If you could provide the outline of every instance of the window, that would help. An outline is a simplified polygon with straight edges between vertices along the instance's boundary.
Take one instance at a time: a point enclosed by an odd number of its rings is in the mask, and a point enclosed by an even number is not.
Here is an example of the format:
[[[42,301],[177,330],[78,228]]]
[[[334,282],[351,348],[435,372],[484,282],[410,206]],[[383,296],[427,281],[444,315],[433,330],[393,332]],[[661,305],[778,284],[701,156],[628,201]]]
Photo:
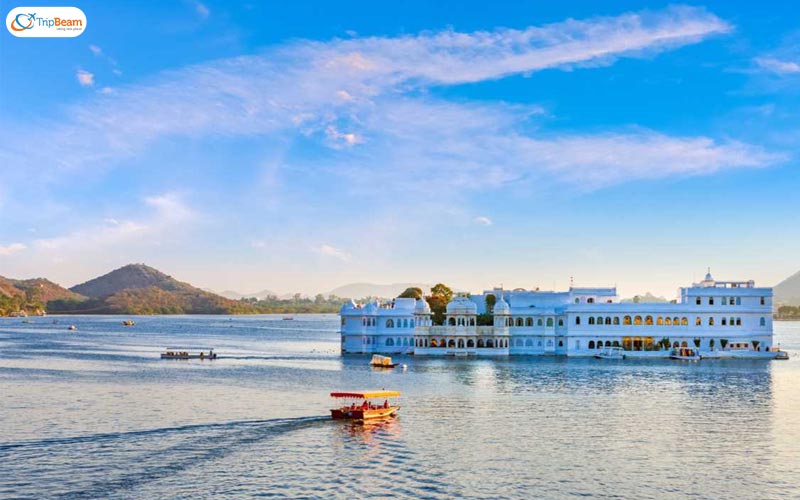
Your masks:
[[[736,303],[735,298],[731,297],[729,300],[729,305],[735,305]]]
[[[664,324],[664,319],[661,317],[657,317],[656,321],[656,325],[661,326],[665,325]],[[671,318],[667,318],[668,323],[670,319]]]
[[[729,320],[729,326],[735,326],[735,318],[731,317]]]
[[[714,305],[714,299],[713,297],[709,297],[708,302],[709,305]]]
[[[645,325],[650,326],[654,325],[653,324],[653,317],[648,315],[645,319]]]
[[[558,321],[558,326],[564,326],[564,320],[560,318]]]
[[[525,326],[528,327],[532,327],[533,325],[533,319],[529,317],[525,319]]]
[[[540,317],[537,321],[537,326],[543,326],[543,321]],[[577,324],[579,324],[579,319],[578,322]]]
[[[558,345],[558,347],[563,347],[563,341],[561,340],[559,340]]]
[[[765,325],[766,327],[766,321],[765,317],[761,317],[760,320],[760,326],[764,327]]]
[[[517,318],[516,321],[516,326],[518,327],[522,327],[523,325],[523,319],[521,318]]]
[[[761,297],[760,300],[760,305],[765,305],[766,302],[764,297]]]
[[[455,326],[455,318],[451,318],[453,317],[449,318],[448,323],[451,326]]]
[[[620,320],[619,317],[614,317],[613,319],[613,323],[614,325],[618,325],[620,324]]]
[[[708,321],[708,325],[710,326],[714,326],[714,319],[713,317],[709,317]]]
[[[721,320],[721,326],[725,326],[727,325],[727,321],[726,318],[723,317]]]
[[[701,305],[701,299],[702,298],[698,297],[696,299],[696,305]]]
[[[638,326],[642,325],[642,317],[640,316],[636,316],[634,319],[634,325]]]
[[[601,325],[603,325],[603,318],[598,316],[596,319],[596,324]]]
[[[595,342],[592,340],[591,339],[588,343],[588,348],[591,349],[595,349]]]
[[[611,325],[612,319],[611,321],[611,317],[606,317],[605,320],[605,325]]]
[[[681,320],[681,325],[684,326],[688,326],[688,318],[684,317]]]
[[[678,317],[674,317],[673,320],[673,325],[678,326],[679,322],[679,318]]]
[[[742,325],[742,321],[740,317],[739,317],[737,318],[736,319],[736,326],[740,326]]]
[[[702,322],[700,317],[696,317],[695,325],[697,326],[701,326],[702,324]]]
[[[574,300],[574,304],[575,302],[576,304],[580,302],[580,299],[579,298],[575,298]]]
[[[590,316],[588,320],[588,324],[590,325],[594,325],[595,323],[595,318]]]
[[[385,344],[387,346],[394,346],[395,342],[394,343],[394,339],[390,338],[387,338]]]
[[[631,325],[631,316],[625,316],[623,320],[623,325]]]
[[[394,323],[393,319],[388,319],[386,322],[386,328],[392,328],[394,327]]]
[[[552,327],[553,325],[553,318],[547,318],[546,325],[548,327]]]
[[[575,320],[575,324],[578,325],[582,324],[581,323],[581,319],[580,316],[576,316]]]
[[[588,298],[587,301],[587,303],[594,303],[594,298]]]

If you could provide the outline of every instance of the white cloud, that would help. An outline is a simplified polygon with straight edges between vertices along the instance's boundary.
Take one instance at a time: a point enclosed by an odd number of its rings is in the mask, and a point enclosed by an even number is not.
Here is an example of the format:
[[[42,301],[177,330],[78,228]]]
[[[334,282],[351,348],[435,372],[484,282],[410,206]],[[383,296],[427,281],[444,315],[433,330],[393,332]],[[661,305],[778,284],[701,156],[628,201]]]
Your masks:
[[[102,54],[102,50],[99,46],[93,45],[89,45],[89,48],[92,53],[96,56],[101,56]]]
[[[759,57],[754,59],[755,64],[760,68],[766,71],[780,75],[793,74],[800,73],[800,64],[793,61],[787,61],[771,57]]]
[[[473,219],[476,224],[485,226],[489,226],[493,225],[493,221],[488,217],[484,216],[478,216]]]
[[[349,253],[328,244],[322,244],[314,249],[319,253],[325,256],[332,257],[339,260],[345,262],[349,261],[351,257]]]
[[[0,256],[9,256],[20,252],[26,249],[28,247],[24,244],[20,243],[13,243],[4,246],[0,244]]]
[[[659,11],[563,22],[520,30],[500,29],[472,33],[428,32],[413,36],[356,38],[326,42],[294,42],[261,55],[241,57],[194,66],[160,76],[146,84],[127,87],[68,110],[71,117],[44,130],[20,130],[17,141],[8,141],[26,152],[15,156],[36,168],[59,171],[114,164],[117,160],[133,157],[156,140],[173,137],[302,135],[335,151],[294,169],[323,170],[351,181],[346,188],[375,192],[374,186],[382,180],[394,181],[386,188],[444,193],[461,192],[529,182],[569,182],[584,188],[596,188],[633,179],[705,174],[728,168],[763,166],[782,159],[756,146],[704,137],[673,137],[650,130],[630,128],[612,133],[586,134],[572,133],[550,134],[528,127],[531,118],[542,118],[542,107],[492,103],[448,102],[425,96],[430,85],[465,83],[552,68],[574,69],[578,67],[611,64],[615,58],[647,55],[730,31],[730,25],[702,8],[674,7]]]
[[[85,87],[94,85],[94,74],[80,68],[76,73],[76,77],[80,85]]]

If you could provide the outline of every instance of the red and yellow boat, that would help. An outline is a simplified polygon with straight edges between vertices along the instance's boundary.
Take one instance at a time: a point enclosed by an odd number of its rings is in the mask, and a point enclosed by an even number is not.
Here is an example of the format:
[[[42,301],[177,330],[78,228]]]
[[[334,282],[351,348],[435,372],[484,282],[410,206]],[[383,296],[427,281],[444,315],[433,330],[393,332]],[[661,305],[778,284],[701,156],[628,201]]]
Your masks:
[[[369,391],[365,392],[333,392],[329,395],[333,398],[344,400],[344,404],[340,407],[331,409],[331,415],[333,419],[349,419],[362,421],[371,419],[391,417],[395,416],[400,408],[400,406],[389,402],[390,398],[398,397],[402,394],[398,391]],[[382,403],[379,402],[380,398],[384,400]],[[373,400],[378,400],[378,402],[373,402]]]

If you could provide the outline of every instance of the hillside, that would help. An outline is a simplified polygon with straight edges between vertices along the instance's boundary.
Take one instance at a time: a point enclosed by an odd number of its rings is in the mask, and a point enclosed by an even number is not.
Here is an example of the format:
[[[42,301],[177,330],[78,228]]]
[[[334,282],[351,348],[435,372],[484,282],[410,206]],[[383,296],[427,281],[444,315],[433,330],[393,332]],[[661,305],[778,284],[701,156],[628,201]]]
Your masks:
[[[23,280],[5,278],[0,276],[0,315],[5,315],[19,311],[25,311],[29,313],[34,313],[45,309],[47,303],[52,300],[82,300],[86,298],[70,291],[44,278],[39,278]]]
[[[270,290],[262,290],[258,292],[250,293],[242,293],[235,291],[231,290],[227,290],[222,292],[218,292],[217,294],[223,297],[234,300],[239,300],[243,298],[255,298],[260,300],[272,296],[276,296],[280,295]],[[205,290],[213,293],[212,290],[205,289]]]
[[[782,304],[800,306],[800,272],[798,272],[784,280],[773,288],[774,298],[775,303]]]
[[[66,313],[129,314],[232,314],[257,312],[251,304],[228,299],[192,286],[144,264],[130,264],[73,287],[69,290],[83,297],[83,299],[68,298],[47,302],[47,312]]]
[[[352,298],[377,297],[390,299],[395,297],[410,287],[418,287],[427,293],[430,289],[432,285],[428,284],[411,283],[378,284],[366,283],[353,283],[338,287],[326,293],[326,296],[333,295],[339,297]]]
[[[665,297],[655,296],[649,292],[644,293],[646,294],[640,295],[635,295],[634,297],[622,299],[621,302],[626,303],[664,303],[669,302]]]

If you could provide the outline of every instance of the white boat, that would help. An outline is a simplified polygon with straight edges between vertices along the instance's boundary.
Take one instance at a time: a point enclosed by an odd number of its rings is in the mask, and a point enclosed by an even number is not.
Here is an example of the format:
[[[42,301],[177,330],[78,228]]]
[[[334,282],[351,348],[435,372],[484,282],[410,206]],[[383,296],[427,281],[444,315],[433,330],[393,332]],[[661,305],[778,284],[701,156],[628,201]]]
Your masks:
[[[673,349],[669,357],[672,359],[681,360],[699,361],[701,357],[696,349],[685,347]]]
[[[371,366],[381,368],[393,368],[397,366],[397,363],[393,363],[391,357],[383,356],[376,354],[372,356],[371,362]]]
[[[606,347],[594,355],[595,358],[600,359],[613,359],[618,360],[625,359],[624,349],[620,347]]]
[[[775,353],[775,357],[772,359],[781,360],[788,360],[789,358],[789,353],[785,351],[779,350]]]

